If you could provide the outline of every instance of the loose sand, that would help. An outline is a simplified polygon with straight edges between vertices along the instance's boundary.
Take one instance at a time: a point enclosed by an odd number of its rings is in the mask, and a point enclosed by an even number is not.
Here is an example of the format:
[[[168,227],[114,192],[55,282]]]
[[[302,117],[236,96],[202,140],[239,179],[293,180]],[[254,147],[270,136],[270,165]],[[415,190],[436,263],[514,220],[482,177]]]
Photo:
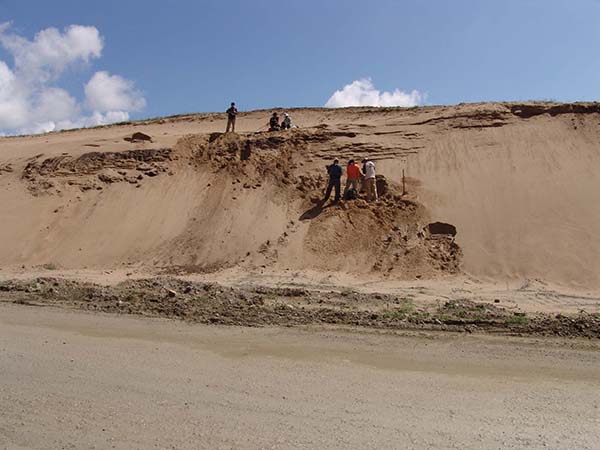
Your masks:
[[[600,183],[600,106],[593,104],[474,104],[449,107],[399,108],[291,109],[299,129],[286,132],[254,133],[269,118],[270,110],[241,113],[238,122],[239,134],[221,135],[226,121],[223,114],[188,115],[129,124],[35,136],[0,139],[0,279],[58,276],[112,284],[130,278],[166,274],[230,284],[304,285],[341,290],[349,288],[370,292],[417,291],[419,298],[473,298],[511,300],[521,309],[551,312],[600,312],[600,208],[596,206]],[[369,206],[361,200],[323,208],[314,203],[324,190],[324,167],[333,157],[358,159],[370,155],[389,184],[390,192],[382,202]],[[427,224],[438,221],[456,226],[456,237],[428,234]],[[150,135],[153,141],[126,141],[135,131]],[[402,196],[402,170],[409,191]]]

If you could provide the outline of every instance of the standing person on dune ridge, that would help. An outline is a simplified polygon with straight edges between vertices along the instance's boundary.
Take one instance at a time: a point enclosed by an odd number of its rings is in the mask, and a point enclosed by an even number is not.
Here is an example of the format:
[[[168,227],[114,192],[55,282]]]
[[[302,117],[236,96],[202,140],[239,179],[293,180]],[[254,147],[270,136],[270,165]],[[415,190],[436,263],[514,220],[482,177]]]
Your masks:
[[[235,132],[235,126],[236,118],[238,111],[236,107],[234,102],[232,102],[230,106],[230,108],[228,108],[226,112],[228,116],[227,126],[226,129],[226,133],[233,132]]]
[[[331,165],[327,166],[327,171],[329,176],[329,180],[325,195],[322,201],[323,204],[329,199],[332,189],[335,188],[335,195],[333,203],[338,203],[340,199],[341,182],[341,178],[343,173],[343,169],[339,165],[339,160],[336,158]]]
[[[369,158],[365,158],[361,161],[363,162],[364,182],[364,187],[366,194],[366,200],[370,202],[372,201],[376,201],[378,197],[377,193],[376,182],[375,164]]]

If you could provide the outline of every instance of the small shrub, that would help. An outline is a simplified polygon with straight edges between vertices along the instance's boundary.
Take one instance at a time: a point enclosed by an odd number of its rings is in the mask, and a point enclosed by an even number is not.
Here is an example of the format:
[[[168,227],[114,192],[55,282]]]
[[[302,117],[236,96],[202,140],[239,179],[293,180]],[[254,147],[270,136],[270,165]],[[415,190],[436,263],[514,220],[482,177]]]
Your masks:
[[[524,314],[517,314],[507,319],[506,318],[505,324],[510,326],[513,325],[520,326],[524,326],[528,324],[529,322],[529,318]]]
[[[406,318],[406,313],[400,309],[395,308],[393,309],[388,309],[384,311],[383,316],[385,319],[394,320],[402,320]]]

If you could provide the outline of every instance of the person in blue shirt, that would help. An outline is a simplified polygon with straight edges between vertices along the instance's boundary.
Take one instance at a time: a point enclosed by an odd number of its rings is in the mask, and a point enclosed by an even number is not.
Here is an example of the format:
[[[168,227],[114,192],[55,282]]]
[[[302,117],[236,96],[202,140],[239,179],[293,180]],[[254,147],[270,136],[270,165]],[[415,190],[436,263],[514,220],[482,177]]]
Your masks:
[[[335,195],[333,203],[338,203],[340,199],[341,182],[341,178],[343,173],[343,169],[339,165],[339,160],[335,159],[331,165],[327,166],[327,171],[329,176],[329,180],[327,188],[324,199],[323,198],[322,203],[324,203],[329,199],[332,189],[335,189]]]

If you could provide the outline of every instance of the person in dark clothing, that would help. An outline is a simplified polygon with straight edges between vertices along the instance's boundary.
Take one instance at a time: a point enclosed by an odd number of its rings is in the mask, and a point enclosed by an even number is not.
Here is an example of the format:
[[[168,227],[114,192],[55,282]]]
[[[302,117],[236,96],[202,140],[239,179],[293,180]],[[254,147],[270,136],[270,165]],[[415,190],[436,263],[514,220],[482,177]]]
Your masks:
[[[250,159],[250,158],[252,151],[251,144],[250,140],[246,140],[244,146],[241,151],[240,159],[243,161]]]
[[[236,118],[238,111],[236,107],[234,102],[232,102],[230,108],[228,108],[226,112],[228,115],[228,119],[227,123],[226,132],[227,134],[230,130],[235,133],[235,126]]]
[[[269,131],[279,131],[280,129],[279,119],[278,115],[275,111],[270,119],[269,124]]]
[[[327,166],[327,171],[329,176],[329,180],[327,188],[324,199],[322,201],[324,204],[329,198],[332,190],[334,187],[335,191],[334,203],[339,202],[340,198],[341,183],[341,179],[343,172],[342,168],[339,165],[339,160],[335,159],[332,165]]]

